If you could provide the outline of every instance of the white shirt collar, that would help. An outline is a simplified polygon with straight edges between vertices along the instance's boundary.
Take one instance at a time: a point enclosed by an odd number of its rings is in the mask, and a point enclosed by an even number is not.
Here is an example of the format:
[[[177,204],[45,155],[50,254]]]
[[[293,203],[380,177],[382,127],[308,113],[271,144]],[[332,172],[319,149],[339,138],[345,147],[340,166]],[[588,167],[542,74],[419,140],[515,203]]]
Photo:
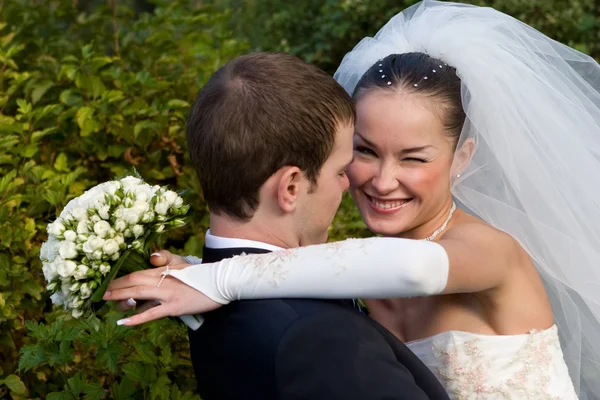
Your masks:
[[[266,243],[262,242],[244,239],[236,238],[231,238],[223,237],[212,235],[210,229],[206,232],[205,239],[205,243],[206,247],[215,249],[232,248],[238,248],[242,247],[247,248],[257,248],[272,251],[282,250],[283,248]]]

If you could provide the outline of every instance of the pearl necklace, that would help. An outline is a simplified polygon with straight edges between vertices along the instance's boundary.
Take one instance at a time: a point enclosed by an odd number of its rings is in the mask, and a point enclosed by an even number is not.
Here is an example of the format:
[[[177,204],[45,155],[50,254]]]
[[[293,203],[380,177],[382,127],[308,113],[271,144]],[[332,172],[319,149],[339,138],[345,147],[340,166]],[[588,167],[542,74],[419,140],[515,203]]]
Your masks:
[[[435,230],[431,236],[427,237],[422,240],[429,241],[433,241],[447,226],[447,225],[451,219],[456,209],[456,204],[453,202],[450,212],[447,218],[443,224],[436,230]]]

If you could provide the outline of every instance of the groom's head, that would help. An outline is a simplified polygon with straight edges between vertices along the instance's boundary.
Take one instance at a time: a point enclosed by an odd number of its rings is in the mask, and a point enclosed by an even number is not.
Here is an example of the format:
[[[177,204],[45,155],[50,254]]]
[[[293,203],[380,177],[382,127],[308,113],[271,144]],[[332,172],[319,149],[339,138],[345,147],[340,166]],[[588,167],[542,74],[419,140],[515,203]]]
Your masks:
[[[352,160],[352,141],[355,113],[351,99],[344,90],[325,72],[290,55],[278,53],[255,53],[237,58],[219,69],[209,80],[200,92],[189,117],[187,135],[189,152],[203,190],[204,198],[213,214],[246,224],[274,224],[296,236],[297,244],[307,244],[325,241],[330,224],[348,183],[344,170]]]

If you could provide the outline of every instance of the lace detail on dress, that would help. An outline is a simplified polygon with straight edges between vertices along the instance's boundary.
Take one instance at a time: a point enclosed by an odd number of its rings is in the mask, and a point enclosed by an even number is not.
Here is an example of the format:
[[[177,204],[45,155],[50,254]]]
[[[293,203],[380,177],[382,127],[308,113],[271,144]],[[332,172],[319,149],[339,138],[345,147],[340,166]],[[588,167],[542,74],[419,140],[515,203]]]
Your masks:
[[[243,253],[239,256],[244,256],[246,268],[251,269],[252,273],[248,283],[254,284],[263,279],[267,279],[269,283],[275,287],[279,286],[281,281],[285,279],[289,272],[289,261],[297,257],[297,253],[291,249],[285,249],[266,254],[249,254]]]
[[[554,327],[546,331],[533,332],[529,335],[499,336],[476,335],[463,332],[446,332],[436,336],[430,341],[426,339],[408,344],[434,373],[445,387],[452,399],[469,400],[523,399],[552,400],[577,399],[562,354],[556,329]],[[424,346],[430,342],[429,353]]]

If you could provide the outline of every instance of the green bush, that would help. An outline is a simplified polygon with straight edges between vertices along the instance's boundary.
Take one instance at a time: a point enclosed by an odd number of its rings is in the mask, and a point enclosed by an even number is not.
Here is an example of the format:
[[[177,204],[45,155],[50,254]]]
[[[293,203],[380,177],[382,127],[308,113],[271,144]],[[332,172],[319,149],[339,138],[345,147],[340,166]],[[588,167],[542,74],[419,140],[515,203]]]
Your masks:
[[[117,312],[106,310],[102,320],[72,321],[50,307],[46,293],[39,258],[39,246],[46,237],[45,226],[69,200],[93,185],[120,175],[134,167],[151,183],[193,190],[187,199],[195,210],[192,223],[184,229],[174,232],[162,246],[198,254],[206,225],[206,212],[194,173],[188,165],[185,143],[185,125],[188,109],[200,87],[215,69],[247,48],[245,43],[235,38],[227,28],[228,14],[188,1],[165,0],[157,3],[154,13],[137,15],[131,6],[116,1],[100,4],[88,13],[79,8],[76,1],[14,1],[1,1],[0,60],[0,291],[0,397],[64,399],[79,398],[156,398],[167,399],[192,398],[195,382],[190,365],[186,330],[167,320],[132,329],[116,326]],[[19,362],[20,375],[15,375],[20,351],[23,355]]]
[[[214,70],[234,57],[249,50],[289,51],[333,73],[342,58],[362,37],[374,34],[392,15],[416,1],[370,0],[339,0],[283,2],[272,0],[128,0],[89,1],[67,0],[0,0],[0,398],[97,399],[192,399],[195,386],[185,329],[167,319],[133,329],[114,325],[122,315],[106,307],[98,318],[76,322],[52,308],[45,292],[38,247],[46,238],[45,226],[69,200],[90,187],[135,168],[150,182],[191,191],[192,221],[186,228],[175,231],[160,245],[179,253],[200,255],[208,214],[186,152],[184,129],[188,109],[200,87]],[[549,36],[600,58],[600,23],[594,0],[475,0],[471,3],[491,5],[532,25]],[[368,235],[350,199],[347,195],[329,232],[332,239]]]

